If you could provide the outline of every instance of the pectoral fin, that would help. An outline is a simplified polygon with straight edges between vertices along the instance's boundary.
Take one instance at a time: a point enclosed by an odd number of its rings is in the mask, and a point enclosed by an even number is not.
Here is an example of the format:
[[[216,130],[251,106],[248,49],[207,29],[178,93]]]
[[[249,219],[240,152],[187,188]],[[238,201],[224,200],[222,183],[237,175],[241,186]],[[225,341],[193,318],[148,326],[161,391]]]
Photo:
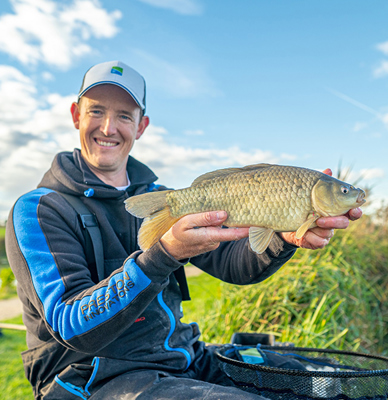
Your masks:
[[[252,250],[259,254],[261,254],[265,251],[269,244],[274,234],[274,230],[268,228],[256,227],[250,227],[249,230],[249,239],[250,245]]]
[[[320,216],[321,215],[316,214],[312,214],[314,215],[309,216],[309,218],[300,226],[296,232],[296,238],[298,239],[302,238],[307,231],[314,223]]]

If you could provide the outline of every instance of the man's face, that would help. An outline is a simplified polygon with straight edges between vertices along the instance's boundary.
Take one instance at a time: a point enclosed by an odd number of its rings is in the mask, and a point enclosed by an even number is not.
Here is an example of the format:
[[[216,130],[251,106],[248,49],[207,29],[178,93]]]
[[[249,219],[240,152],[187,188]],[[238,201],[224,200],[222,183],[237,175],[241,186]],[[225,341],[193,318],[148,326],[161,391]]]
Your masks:
[[[143,133],[149,122],[148,117],[141,118],[141,110],[129,94],[118,86],[107,84],[103,84],[90,89],[82,97],[79,103],[73,103],[71,109],[74,125],[80,132],[81,154],[91,169],[97,172],[120,172],[126,165],[129,153],[134,143]]]

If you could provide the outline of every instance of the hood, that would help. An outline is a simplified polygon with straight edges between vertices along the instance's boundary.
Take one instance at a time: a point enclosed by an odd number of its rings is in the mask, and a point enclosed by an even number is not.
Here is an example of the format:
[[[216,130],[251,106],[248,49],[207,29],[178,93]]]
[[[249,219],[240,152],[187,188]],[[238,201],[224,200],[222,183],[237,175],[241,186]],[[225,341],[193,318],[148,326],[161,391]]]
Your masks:
[[[50,169],[46,172],[38,186],[52,189],[57,191],[74,195],[83,195],[87,189],[94,188],[94,198],[115,198],[122,195],[123,191],[118,190],[112,186],[106,184],[97,177],[89,168],[83,159],[79,149],[74,149],[74,152],[62,152],[57,154],[53,161]],[[131,184],[125,191],[132,193],[142,186],[151,184],[157,180],[157,176],[145,165],[138,161],[133,157],[129,156],[127,167],[128,174]]]

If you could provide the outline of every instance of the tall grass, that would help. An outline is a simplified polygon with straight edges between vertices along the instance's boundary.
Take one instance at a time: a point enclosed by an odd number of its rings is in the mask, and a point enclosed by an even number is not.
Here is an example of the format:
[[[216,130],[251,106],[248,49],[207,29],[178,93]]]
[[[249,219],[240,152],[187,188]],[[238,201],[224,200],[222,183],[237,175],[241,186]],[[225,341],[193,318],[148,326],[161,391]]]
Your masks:
[[[374,353],[387,354],[388,326],[387,296],[388,282],[387,272],[388,266],[388,238],[386,225],[376,224],[369,216],[364,216],[361,220],[353,223],[347,230],[337,231],[329,246],[323,250],[312,251],[299,249],[294,257],[279,271],[264,282],[244,287],[221,283],[215,294],[212,306],[203,311],[199,309],[190,311],[186,318],[196,320],[200,325],[203,335],[202,339],[209,342],[224,343],[229,342],[232,334],[239,331],[273,333],[278,341],[289,341],[298,346],[366,351]]]
[[[0,398],[6,400],[33,400],[34,396],[33,395],[31,386],[25,377],[24,370],[20,354],[23,351],[27,349],[25,336],[25,332],[15,331],[5,329],[1,331],[0,340]],[[22,323],[21,316],[7,321],[9,323],[20,324]]]

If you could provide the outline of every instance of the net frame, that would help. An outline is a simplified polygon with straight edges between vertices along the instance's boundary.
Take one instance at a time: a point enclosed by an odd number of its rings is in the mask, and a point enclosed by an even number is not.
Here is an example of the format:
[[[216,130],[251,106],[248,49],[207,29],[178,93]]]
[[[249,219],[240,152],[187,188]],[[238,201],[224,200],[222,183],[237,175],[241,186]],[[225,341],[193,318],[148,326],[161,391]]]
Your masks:
[[[271,393],[278,394],[287,394],[291,393],[290,397],[283,397],[287,399],[368,399],[387,399],[388,391],[388,357],[363,353],[329,349],[306,348],[298,347],[272,346],[261,345],[259,349],[279,352],[296,353],[315,353],[324,356],[350,357],[350,359],[365,360],[372,365],[379,365],[379,369],[373,368],[360,368],[356,366],[350,371],[327,371],[290,369],[271,366],[260,364],[252,364],[229,357],[225,353],[233,353],[233,351],[241,350],[249,348],[254,348],[256,346],[224,345],[216,350],[216,355],[220,362],[225,364],[222,368],[232,381],[233,381],[244,390],[250,391],[259,394],[268,396],[268,389]],[[318,382],[321,377],[323,382],[331,379],[340,382],[351,382],[356,385],[359,383],[360,387],[365,384],[365,379],[369,380],[375,378],[379,380],[387,381],[382,393],[380,388],[374,393],[369,393],[366,395],[351,397],[346,395],[341,392],[334,397],[326,397],[323,395],[304,395],[294,390],[274,388],[268,386],[258,386],[255,381],[251,382],[242,380],[246,369],[269,375],[273,374],[275,380],[280,378],[291,379],[298,376],[298,380],[302,379]],[[227,365],[231,365],[238,369],[225,368]],[[247,371],[246,371],[246,376],[253,376]],[[338,368],[345,367],[338,363]]]

